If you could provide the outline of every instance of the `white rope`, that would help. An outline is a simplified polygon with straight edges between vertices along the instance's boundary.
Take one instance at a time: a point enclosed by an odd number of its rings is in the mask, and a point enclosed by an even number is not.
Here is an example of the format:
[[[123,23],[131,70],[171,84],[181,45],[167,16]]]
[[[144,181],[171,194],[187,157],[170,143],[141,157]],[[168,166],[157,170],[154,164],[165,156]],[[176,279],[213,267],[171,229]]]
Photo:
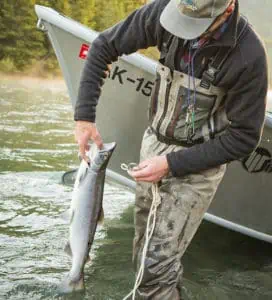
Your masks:
[[[128,165],[124,163],[121,164],[121,169],[128,172],[134,170],[132,169],[138,165],[135,163],[129,163]]]
[[[132,300],[135,300],[137,290],[139,287],[142,281],[144,273],[145,261],[150,241],[154,231],[156,223],[157,211],[157,209],[161,202],[161,197],[160,197],[158,185],[155,183],[153,183],[152,186],[153,201],[152,202],[148,217],[145,235],[145,241],[142,254],[141,260],[141,264],[136,279],[133,290],[122,300],[126,300],[129,299],[131,295],[132,296]],[[120,165],[122,169],[128,171],[132,170],[132,169],[137,165],[132,163],[128,165],[124,164]],[[150,226],[151,223],[151,228]]]

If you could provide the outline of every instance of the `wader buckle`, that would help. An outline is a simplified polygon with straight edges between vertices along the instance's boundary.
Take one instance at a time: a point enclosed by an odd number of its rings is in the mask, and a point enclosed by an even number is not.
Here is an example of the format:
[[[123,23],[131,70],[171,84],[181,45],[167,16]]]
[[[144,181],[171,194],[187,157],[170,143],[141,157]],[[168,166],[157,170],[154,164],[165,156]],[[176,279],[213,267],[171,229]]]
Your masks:
[[[263,172],[268,173],[272,173],[272,156],[270,152],[266,149],[262,147],[258,147],[251,155],[247,157],[242,160],[242,164],[245,170],[250,173],[258,173]]]
[[[219,71],[219,70],[212,66],[212,63],[210,63],[208,69],[203,73],[201,83],[200,81],[200,86],[206,89],[209,89],[212,83],[214,82],[216,75]]]

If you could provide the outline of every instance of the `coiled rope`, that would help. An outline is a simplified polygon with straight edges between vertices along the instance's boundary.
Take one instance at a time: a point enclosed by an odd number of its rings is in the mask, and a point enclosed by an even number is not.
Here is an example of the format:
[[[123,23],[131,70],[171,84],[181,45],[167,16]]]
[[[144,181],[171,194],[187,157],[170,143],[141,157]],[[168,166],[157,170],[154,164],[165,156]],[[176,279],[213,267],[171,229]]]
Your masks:
[[[158,184],[154,183],[152,185],[152,190],[153,200],[150,209],[147,221],[147,224],[145,234],[145,241],[144,245],[141,259],[141,263],[135,282],[133,290],[122,300],[126,300],[129,299],[132,295],[132,300],[135,300],[137,290],[139,287],[143,279],[145,262],[146,257],[150,241],[152,237],[155,227],[156,223],[157,211],[158,206],[161,204],[161,197],[159,193],[159,189]],[[121,169],[127,171],[127,172],[132,171],[135,166],[137,166],[137,164],[133,163],[127,164],[129,165],[123,164],[121,165]]]

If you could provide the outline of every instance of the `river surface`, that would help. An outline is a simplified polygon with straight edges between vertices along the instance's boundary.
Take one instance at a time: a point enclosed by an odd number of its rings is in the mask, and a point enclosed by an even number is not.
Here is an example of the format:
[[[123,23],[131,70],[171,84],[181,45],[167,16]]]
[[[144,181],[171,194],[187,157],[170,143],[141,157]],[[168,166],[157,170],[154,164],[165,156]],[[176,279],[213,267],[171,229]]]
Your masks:
[[[61,297],[57,292],[57,286],[67,273],[70,266],[70,261],[63,251],[69,227],[59,216],[70,206],[72,187],[61,185],[61,177],[64,172],[78,166],[77,149],[73,137],[73,125],[71,109],[64,84],[58,81],[18,80],[1,78],[0,87],[0,241],[0,299],[24,300],[51,299],[68,299],[121,300],[133,286],[134,276],[131,261],[131,247],[133,235],[133,192],[111,181],[106,181],[104,201],[105,224],[98,229],[91,255],[91,263],[87,265],[85,275],[86,293]],[[184,283],[184,299],[214,300],[237,299],[272,300],[272,245],[243,236],[204,221],[183,259],[185,268]]]

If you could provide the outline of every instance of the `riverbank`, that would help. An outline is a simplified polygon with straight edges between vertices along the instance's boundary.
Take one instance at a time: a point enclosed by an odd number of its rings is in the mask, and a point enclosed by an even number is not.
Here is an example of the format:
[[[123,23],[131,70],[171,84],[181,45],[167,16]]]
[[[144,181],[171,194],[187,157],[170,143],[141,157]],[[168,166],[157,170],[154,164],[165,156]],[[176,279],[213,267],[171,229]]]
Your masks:
[[[1,73],[0,71],[0,77],[1,83],[4,83],[5,81],[14,82],[18,83],[20,86],[26,87],[30,87],[35,90],[40,89],[44,90],[45,89],[55,90],[57,92],[64,91],[68,90],[64,80],[61,76],[57,77],[49,78],[39,77],[28,75],[9,74]]]

